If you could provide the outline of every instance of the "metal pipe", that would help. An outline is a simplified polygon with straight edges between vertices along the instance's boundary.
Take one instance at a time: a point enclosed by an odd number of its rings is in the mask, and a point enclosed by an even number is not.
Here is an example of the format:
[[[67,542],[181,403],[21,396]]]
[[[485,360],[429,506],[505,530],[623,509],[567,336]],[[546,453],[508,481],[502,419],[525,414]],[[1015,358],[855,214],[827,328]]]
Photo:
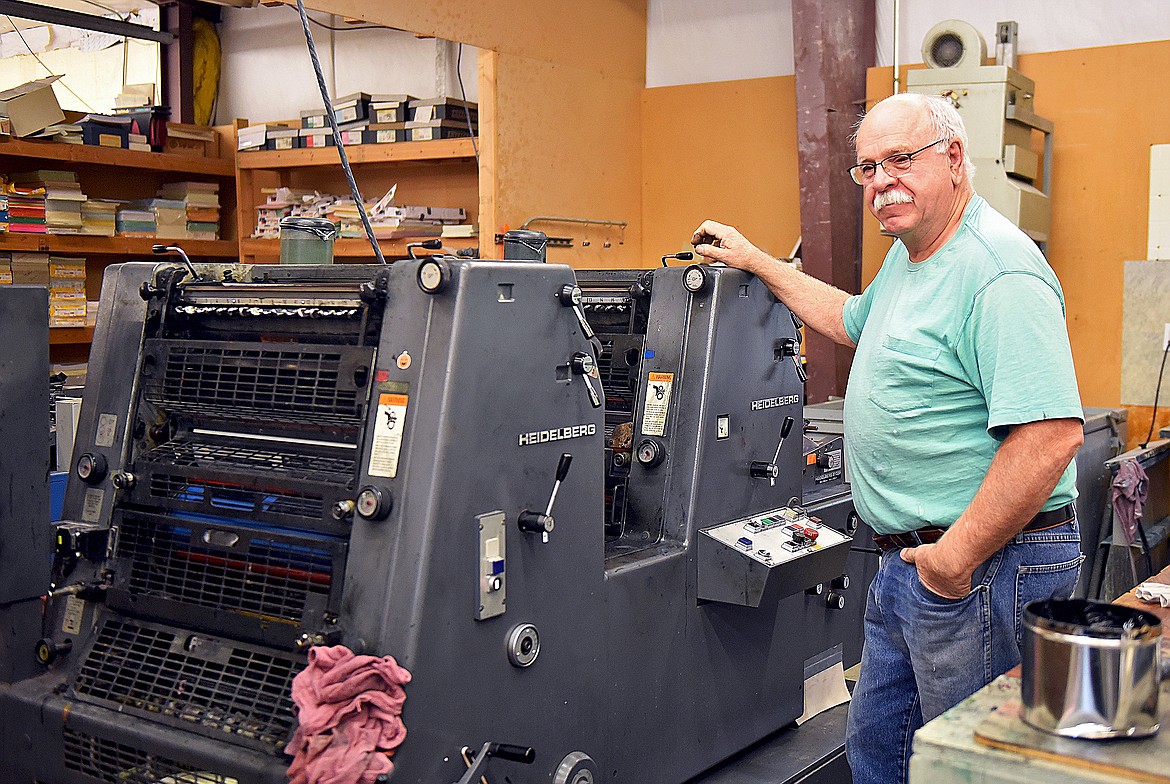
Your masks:
[[[899,59],[900,51],[900,0],[893,0],[893,52],[892,56],[893,62],[893,93],[898,94],[900,90]]]
[[[627,227],[628,222],[624,221],[602,220],[566,217],[546,216],[536,216],[529,219],[522,224],[521,229],[527,229],[532,223],[539,222],[555,222],[585,224],[617,226],[623,228]]]
[[[0,0],[0,13],[30,20],[127,37],[152,41],[164,44],[171,44],[175,37],[169,32],[154,30],[143,25],[129,23],[104,17],[14,0]]]

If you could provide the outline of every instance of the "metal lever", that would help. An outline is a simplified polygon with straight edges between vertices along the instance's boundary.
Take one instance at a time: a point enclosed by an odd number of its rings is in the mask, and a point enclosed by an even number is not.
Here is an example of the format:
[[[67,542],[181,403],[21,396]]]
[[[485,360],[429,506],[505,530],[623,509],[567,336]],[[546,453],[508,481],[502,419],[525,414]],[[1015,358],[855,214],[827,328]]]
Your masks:
[[[807,374],[801,364],[800,357],[800,343],[799,336],[795,338],[785,338],[781,340],[781,351],[783,355],[792,357],[796,368],[797,375],[802,383],[806,382],[807,378]]]
[[[411,259],[417,259],[418,257],[415,252],[415,249],[420,247],[429,250],[440,250],[442,247],[441,239],[436,238],[423,241],[408,243],[406,248],[408,255]]]
[[[785,418],[781,429],[779,442],[772,461],[768,464],[761,461],[752,461],[750,469],[751,475],[756,478],[769,478],[769,486],[774,486],[775,480],[778,476],[778,468],[777,461],[783,444],[791,430],[795,419],[790,416]]]
[[[556,295],[563,306],[571,307],[578,321],[584,337],[590,342],[595,358],[600,357],[603,350],[600,340],[596,336],[588,322],[582,306],[583,293],[578,285],[565,284]]]
[[[537,533],[541,534],[543,543],[547,543],[549,539],[549,533],[553,530],[555,522],[551,513],[559,488],[567,475],[572,461],[572,454],[563,452],[558,462],[553,489],[544,513],[535,512],[528,510],[522,511],[518,519],[518,525],[522,531]]]
[[[688,261],[693,259],[695,253],[687,251],[677,253],[664,255],[661,258],[662,266],[667,268],[667,259],[687,260]]]
[[[194,267],[191,261],[183,249],[178,246],[170,246],[163,244],[156,244],[152,246],[152,253],[159,255],[169,253],[174,253],[179,255],[187,269],[190,273],[193,280],[200,280],[199,276]]]
[[[591,404],[595,408],[599,408],[601,404],[601,399],[590,378],[597,378],[597,363],[592,355],[582,352],[575,352],[571,358],[570,366],[574,374],[581,375],[587,388]]]
[[[523,747],[510,744],[504,744],[485,742],[478,753],[473,754],[466,746],[462,751],[465,758],[470,757],[472,761],[468,769],[464,774],[455,784],[471,784],[485,774],[490,758],[497,757],[514,762],[525,764],[531,764],[535,759],[535,750],[530,747]]]

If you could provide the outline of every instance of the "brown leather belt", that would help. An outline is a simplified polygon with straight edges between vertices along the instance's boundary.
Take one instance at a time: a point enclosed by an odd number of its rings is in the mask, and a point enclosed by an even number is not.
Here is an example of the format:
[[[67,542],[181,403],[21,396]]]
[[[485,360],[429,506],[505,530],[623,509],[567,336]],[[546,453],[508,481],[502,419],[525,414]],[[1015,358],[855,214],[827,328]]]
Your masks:
[[[878,549],[883,552],[896,548],[916,547],[921,544],[932,544],[940,539],[947,529],[933,526],[927,526],[909,532],[890,534],[875,534],[873,538]],[[1074,504],[1070,503],[1055,509],[1041,512],[1029,521],[1022,531],[1039,531],[1060,526],[1074,518]]]

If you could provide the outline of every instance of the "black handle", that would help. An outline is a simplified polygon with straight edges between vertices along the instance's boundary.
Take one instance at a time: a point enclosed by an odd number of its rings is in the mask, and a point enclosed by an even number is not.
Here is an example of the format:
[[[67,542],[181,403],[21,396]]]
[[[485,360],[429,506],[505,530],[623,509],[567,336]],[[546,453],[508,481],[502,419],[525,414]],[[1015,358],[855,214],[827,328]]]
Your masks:
[[[154,244],[151,249],[153,254],[163,254],[168,252],[168,246],[161,244]]]
[[[490,745],[488,752],[490,756],[498,757],[502,759],[526,764],[530,764],[534,762],[536,755],[535,750],[531,747],[526,747],[510,744],[498,744],[494,743]]]
[[[560,458],[556,472],[556,481],[563,481],[567,475],[573,458],[570,453],[563,453]]]
[[[792,428],[794,421],[793,417],[785,417],[781,430],[781,439],[787,438]]]

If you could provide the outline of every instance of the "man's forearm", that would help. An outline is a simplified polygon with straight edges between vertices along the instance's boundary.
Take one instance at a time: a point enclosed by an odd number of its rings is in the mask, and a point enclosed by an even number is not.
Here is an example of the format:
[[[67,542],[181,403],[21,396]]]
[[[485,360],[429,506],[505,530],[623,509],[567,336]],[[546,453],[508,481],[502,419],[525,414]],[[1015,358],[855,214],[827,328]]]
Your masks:
[[[1036,515],[1049,497],[1083,440],[1083,427],[1077,419],[1041,420],[1015,427],[1004,441],[993,459],[985,479],[968,507],[940,541],[936,555],[946,560],[957,572],[970,572],[1015,536],[1026,522]]]
[[[846,333],[843,322],[843,305],[850,295],[767,255],[761,251],[749,270],[758,276],[781,301],[812,329],[840,344],[855,345]]]

